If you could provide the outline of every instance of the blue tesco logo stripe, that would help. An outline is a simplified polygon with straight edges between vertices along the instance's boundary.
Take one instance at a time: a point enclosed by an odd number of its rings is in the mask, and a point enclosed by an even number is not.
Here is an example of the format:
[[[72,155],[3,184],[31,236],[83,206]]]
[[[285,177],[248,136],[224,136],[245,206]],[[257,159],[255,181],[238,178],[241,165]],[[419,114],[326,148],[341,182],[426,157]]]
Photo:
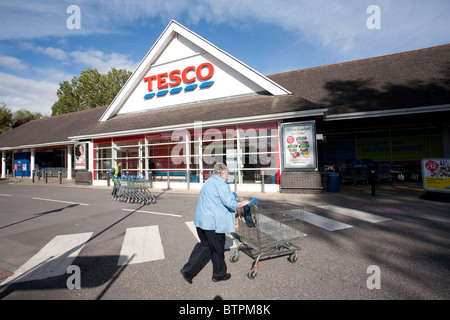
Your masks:
[[[156,95],[157,97],[161,97],[167,95],[167,93],[171,94],[175,94],[180,93],[183,89],[183,87],[177,87],[170,90],[163,90],[159,91],[155,94],[154,92],[145,94],[143,99],[150,99],[154,97]],[[214,83],[214,81],[203,82],[199,87],[198,84],[192,84],[185,87],[184,90],[185,92],[189,91],[193,91],[198,87],[201,89],[210,88]]]
[[[200,88],[208,88],[212,86],[214,82],[215,81],[207,81],[209,82],[205,82],[200,85]]]

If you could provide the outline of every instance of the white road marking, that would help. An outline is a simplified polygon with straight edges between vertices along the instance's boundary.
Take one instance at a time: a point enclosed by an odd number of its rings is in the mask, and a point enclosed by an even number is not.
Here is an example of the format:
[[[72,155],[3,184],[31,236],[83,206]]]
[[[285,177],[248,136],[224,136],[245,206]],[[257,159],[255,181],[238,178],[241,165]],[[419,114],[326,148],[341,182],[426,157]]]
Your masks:
[[[145,227],[128,228],[125,235],[118,262],[119,266],[128,264],[132,264],[165,259],[164,252],[161,240],[158,226],[147,226]]]
[[[194,224],[194,221],[186,221],[185,223],[198,242],[200,242],[200,240],[198,236],[196,228]]]
[[[63,235],[59,235],[54,238],[35,255],[15,271],[13,276],[6,279],[2,284],[15,282],[19,282],[45,279],[51,277],[63,275],[67,272],[67,267],[70,266],[82,249],[93,233],[90,233],[86,233]]]
[[[135,212],[146,213],[158,215],[170,216],[177,217],[184,217],[181,215],[167,213],[164,213],[148,211],[141,210],[127,209],[121,209],[124,211]]]
[[[89,204],[73,202],[60,200],[51,199],[41,198],[34,197],[31,199],[37,200],[48,201],[61,203],[72,204],[80,205],[84,206],[88,206]]]
[[[11,197],[12,197],[12,195],[6,194],[0,194],[0,196]]]
[[[226,233],[225,245],[225,249],[234,248],[239,246],[239,240],[237,239],[231,234]],[[194,221],[187,221],[185,223],[198,242],[200,242],[195,225],[194,226]]]
[[[282,222],[268,217],[264,215],[260,214],[257,219],[257,228],[268,235],[272,238],[278,241],[287,241],[306,236],[307,234],[297,229],[293,228]]]
[[[321,228],[323,228],[329,231],[334,231],[348,228],[352,228],[353,226],[344,223],[315,214],[308,212],[304,211],[304,221],[310,224],[312,224]]]
[[[376,223],[384,221],[392,220],[393,219],[365,212],[358,210],[332,205],[326,205],[324,206],[319,206],[319,208],[325,209],[333,212],[348,216],[372,223]]]

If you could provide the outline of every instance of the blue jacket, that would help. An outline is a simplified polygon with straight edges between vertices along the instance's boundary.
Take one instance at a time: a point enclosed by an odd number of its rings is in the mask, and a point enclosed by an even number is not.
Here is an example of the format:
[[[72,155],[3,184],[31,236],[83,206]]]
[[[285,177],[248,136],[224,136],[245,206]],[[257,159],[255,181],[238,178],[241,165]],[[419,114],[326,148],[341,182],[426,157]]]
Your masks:
[[[228,184],[224,179],[217,175],[212,175],[205,183],[201,190],[195,213],[194,224],[195,226],[205,230],[215,230],[216,233],[227,233],[235,231],[235,212],[238,206],[238,202],[233,195]]]

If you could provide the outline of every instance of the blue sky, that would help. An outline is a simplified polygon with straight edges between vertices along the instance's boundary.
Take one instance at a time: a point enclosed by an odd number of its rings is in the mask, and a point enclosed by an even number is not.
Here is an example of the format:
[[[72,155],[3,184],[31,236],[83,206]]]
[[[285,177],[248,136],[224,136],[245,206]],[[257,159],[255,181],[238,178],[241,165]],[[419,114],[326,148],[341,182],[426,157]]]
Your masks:
[[[172,19],[177,21],[256,70],[265,75],[406,51],[450,43],[450,1],[446,0],[206,0],[127,0],[98,0],[0,0],[0,101],[13,111],[23,108],[34,112],[38,111],[45,115],[51,115],[51,107],[57,99],[56,93],[60,82],[79,75],[82,70],[95,67],[102,73],[106,73],[113,67],[133,71]],[[366,22],[374,13],[366,13],[370,5],[376,5],[380,10],[380,29],[369,29]],[[76,5],[80,10],[80,29],[69,29],[66,24],[74,12],[66,13],[70,5]]]

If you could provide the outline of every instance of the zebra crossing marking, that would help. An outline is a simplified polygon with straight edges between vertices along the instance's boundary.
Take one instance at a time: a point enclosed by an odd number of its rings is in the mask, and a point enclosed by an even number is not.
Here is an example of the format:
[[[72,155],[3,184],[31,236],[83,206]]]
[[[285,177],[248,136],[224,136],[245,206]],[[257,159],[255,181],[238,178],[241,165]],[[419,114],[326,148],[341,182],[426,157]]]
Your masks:
[[[128,209],[121,209],[124,211],[134,212],[147,213],[156,215],[160,215],[176,217],[184,217],[181,215],[166,213],[155,212],[142,210]]]
[[[45,279],[51,277],[63,275],[78,255],[94,232],[87,233],[60,235],[56,236],[48,243],[36,254],[14,272],[15,274],[5,279],[1,284]],[[118,262],[118,266],[140,263],[165,259],[164,250],[158,226],[152,226],[127,228],[122,245]],[[317,206],[329,211],[348,216],[372,223],[387,221],[393,219],[357,210],[331,205]],[[333,231],[352,228],[353,226],[306,211],[304,213],[304,222],[311,224],[329,231]],[[225,249],[231,249],[239,246],[240,241],[231,234],[226,234],[226,238]],[[198,242],[200,242],[197,233],[194,221],[186,221],[185,224]],[[144,211],[142,212],[180,217],[180,215],[176,215]],[[131,209],[121,209],[127,211],[135,211]]]
[[[304,222],[306,222],[327,230],[329,231],[333,231],[345,229],[354,227],[351,225],[347,224],[331,219],[312,213],[305,211],[304,212]]]
[[[20,282],[45,279],[50,277],[59,276],[65,274],[67,270],[67,267],[71,265],[93,233],[86,233],[63,235],[59,235],[55,237],[48,243],[36,254],[14,272],[14,275],[6,279],[2,284],[16,282]]]
[[[228,233],[226,233],[225,244],[225,249],[235,248],[239,246],[240,242],[238,239],[237,239],[232,235]],[[200,240],[197,234],[197,231],[193,221],[186,221],[185,223],[186,225],[194,236],[196,238],[197,242],[200,242]]]
[[[151,261],[161,260],[165,258],[164,251],[159,231],[159,227],[157,225],[153,226],[149,226],[132,228],[127,228],[125,236],[118,261],[118,265],[120,266],[128,264],[133,264]]]
[[[393,219],[373,214],[358,210],[347,208],[342,207],[334,205],[326,205],[324,206],[318,206],[318,208],[325,209],[336,213],[355,218],[368,222],[372,223],[376,223],[391,220]]]

